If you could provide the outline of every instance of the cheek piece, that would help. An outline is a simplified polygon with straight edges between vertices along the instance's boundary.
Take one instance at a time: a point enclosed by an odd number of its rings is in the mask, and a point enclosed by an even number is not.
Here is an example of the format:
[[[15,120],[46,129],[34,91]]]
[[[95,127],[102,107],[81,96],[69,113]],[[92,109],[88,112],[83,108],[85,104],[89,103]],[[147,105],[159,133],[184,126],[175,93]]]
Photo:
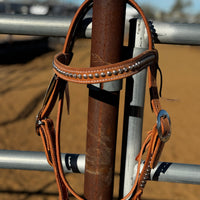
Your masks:
[[[138,155],[135,159],[138,161],[138,167],[135,182],[131,190],[122,200],[130,199],[135,200],[140,199],[147,181],[150,177],[150,172],[157,164],[166,141],[170,138],[171,132],[171,123],[169,115],[166,111],[161,109],[157,87],[156,78],[156,73],[158,68],[158,54],[157,50],[153,48],[153,43],[149,24],[142,10],[134,0],[127,0],[127,3],[136,9],[141,16],[144,22],[147,31],[149,44],[148,49],[136,57],[116,63],[90,68],[79,68],[71,67],[70,64],[73,54],[72,52],[75,39],[79,27],[82,20],[88,11],[93,5],[93,0],[86,0],[79,8],[72,21],[68,31],[62,53],[55,55],[53,62],[53,69],[55,73],[45,95],[43,106],[37,116],[36,121],[36,131],[41,137],[48,163],[53,167],[59,192],[59,200],[67,200],[69,191],[75,198],[80,200],[84,199],[75,192],[69,184],[65,177],[61,163],[60,144],[60,128],[64,95],[66,93],[67,107],[69,110],[69,97],[68,82],[82,83],[87,84],[102,83],[125,78],[133,75],[139,72],[145,68],[148,68],[149,88],[152,108],[156,116],[157,120],[151,131],[149,131]],[[58,98],[58,108],[56,125],[55,129],[53,122],[49,117],[50,114],[55,105]],[[142,156],[143,156],[144,164],[141,170]],[[144,157],[143,155],[144,151],[146,153]]]

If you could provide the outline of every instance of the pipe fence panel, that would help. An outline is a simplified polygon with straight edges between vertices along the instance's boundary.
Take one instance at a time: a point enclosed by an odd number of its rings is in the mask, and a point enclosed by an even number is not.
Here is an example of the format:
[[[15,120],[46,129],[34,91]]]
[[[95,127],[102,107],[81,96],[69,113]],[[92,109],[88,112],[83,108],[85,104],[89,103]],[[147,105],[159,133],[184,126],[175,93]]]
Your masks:
[[[54,36],[65,37],[70,24],[70,20],[68,20],[62,17],[53,17],[41,16],[43,17],[36,16],[10,15],[0,14],[0,33],[3,34],[31,35],[44,36]],[[156,21],[152,21],[152,28],[157,31],[154,32],[155,43],[170,44],[193,45],[200,45],[200,24],[187,24],[169,23]],[[86,37],[91,38],[91,34],[92,26],[91,18],[86,18],[83,22],[82,29],[80,35]]]

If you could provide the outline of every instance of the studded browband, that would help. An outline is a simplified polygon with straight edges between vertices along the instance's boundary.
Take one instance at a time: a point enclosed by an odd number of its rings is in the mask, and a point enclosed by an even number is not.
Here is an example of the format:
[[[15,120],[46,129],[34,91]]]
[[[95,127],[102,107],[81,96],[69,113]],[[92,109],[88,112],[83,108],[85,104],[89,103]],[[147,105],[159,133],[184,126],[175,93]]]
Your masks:
[[[91,7],[92,1],[88,1],[81,6],[80,10],[82,10],[81,13],[77,12],[69,28],[64,47],[63,52],[58,54],[54,58],[53,67],[56,74],[61,78],[67,81],[75,82],[80,83],[85,83],[89,84],[106,82],[120,79],[128,77],[133,75],[137,73],[143,69],[151,65],[156,65],[158,57],[157,56],[157,50],[153,49],[153,45],[152,41],[151,32],[148,22],[145,17],[142,10],[140,8],[134,1],[128,1],[129,4],[136,8],[139,13],[142,17],[144,21],[147,31],[149,43],[149,48],[137,57],[133,58],[117,63],[102,66],[87,68],[77,68],[68,66],[72,58],[73,53],[71,51],[73,47],[75,35],[80,23],[84,16],[84,12]]]
[[[67,181],[64,174],[61,161],[60,148],[60,127],[64,95],[66,91],[67,100],[69,95],[68,90],[67,91],[68,86],[67,82],[85,83],[87,84],[100,83],[117,80],[131,76],[139,72],[145,68],[148,68],[149,89],[150,89],[151,102],[152,108],[157,118],[157,122],[147,136],[139,154],[136,158],[138,162],[138,168],[135,183],[130,192],[122,199],[124,200],[129,199],[138,200],[143,192],[144,187],[150,176],[151,169],[155,167],[159,159],[165,143],[169,138],[171,133],[169,116],[167,112],[161,109],[157,87],[156,78],[156,74],[158,67],[158,52],[153,47],[151,32],[148,22],[142,10],[134,0],[127,0],[127,2],[138,11],[142,18],[146,27],[148,38],[148,50],[145,51],[138,56],[121,62],[90,68],[79,68],[71,67],[70,63],[73,55],[72,51],[77,32],[81,22],[85,15],[92,6],[94,1],[90,0],[86,0],[78,9],[72,21],[67,34],[64,46],[63,51],[54,57],[53,66],[55,74],[46,93],[42,109],[40,111],[37,117],[36,124],[37,133],[41,136],[43,143],[47,160],[51,166],[53,166],[59,193],[59,199],[61,200],[68,199],[68,191],[79,200],[84,200],[71,187]],[[58,110],[56,127],[54,128],[53,122],[49,117],[50,114],[58,98],[59,96],[58,106]],[[147,151],[144,165],[140,173],[140,168],[142,160],[143,151]]]
[[[89,84],[100,83],[117,80],[131,76],[137,73],[143,69],[146,68],[151,65],[155,64],[157,59],[157,51],[155,50],[149,50],[136,57],[125,61],[108,65],[88,68],[77,68],[68,66],[64,64],[66,58],[65,54],[61,53],[55,56],[55,58],[53,64],[54,69],[56,74],[61,78],[67,81],[79,83],[84,83]]]

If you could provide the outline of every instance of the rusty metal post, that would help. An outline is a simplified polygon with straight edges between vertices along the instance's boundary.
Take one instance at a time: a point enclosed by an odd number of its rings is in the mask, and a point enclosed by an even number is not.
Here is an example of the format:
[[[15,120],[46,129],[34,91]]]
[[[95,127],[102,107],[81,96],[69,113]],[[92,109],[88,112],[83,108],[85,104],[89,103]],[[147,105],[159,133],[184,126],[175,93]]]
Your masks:
[[[87,200],[108,200],[112,199],[113,193],[114,168],[116,144],[116,137],[118,117],[119,95],[119,88],[117,92],[115,85],[119,85],[117,81],[104,84],[100,84],[100,86],[89,86],[88,122],[87,134],[86,155],[85,181],[84,186],[84,195]],[[94,0],[93,13],[92,43],[91,50],[91,67],[113,63],[120,61],[121,59],[123,43],[125,14],[125,0]]]

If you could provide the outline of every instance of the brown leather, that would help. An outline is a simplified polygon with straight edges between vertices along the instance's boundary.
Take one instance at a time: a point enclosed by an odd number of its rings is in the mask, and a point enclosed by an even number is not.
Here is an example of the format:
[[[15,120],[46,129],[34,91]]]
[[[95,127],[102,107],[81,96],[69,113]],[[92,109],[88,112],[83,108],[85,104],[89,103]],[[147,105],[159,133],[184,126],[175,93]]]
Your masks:
[[[143,69],[148,67],[148,73],[150,94],[152,107],[159,123],[155,124],[152,130],[148,134],[146,139],[137,158],[138,162],[138,170],[134,186],[131,190],[123,199],[123,200],[131,198],[136,200],[140,198],[147,180],[149,179],[151,169],[155,167],[158,161],[165,143],[169,137],[171,132],[170,127],[170,120],[167,114],[161,110],[156,80],[156,74],[158,67],[158,54],[157,50],[153,48],[153,45],[150,28],[147,20],[141,8],[132,0],[128,0],[126,1],[138,11],[144,21],[148,35],[149,46],[148,50],[136,57],[117,63],[90,68],[74,68],[69,66],[73,55],[72,50],[75,39],[78,29],[80,23],[87,12],[93,5],[93,0],[86,0],[80,7],[74,17],[68,31],[62,53],[57,54],[54,58],[53,66],[54,68],[55,74],[47,91],[46,94],[43,106],[37,117],[36,126],[37,133],[41,136],[47,159],[50,165],[53,166],[58,188],[60,200],[68,199],[68,191],[79,200],[82,199],[71,187],[67,181],[64,174],[61,162],[60,151],[60,128],[64,96],[64,92],[66,91],[67,103],[69,107],[69,96],[67,88],[67,81],[90,84],[95,83],[99,83],[121,79],[137,73]],[[59,98],[56,127],[54,130],[53,121],[48,118],[57,100]],[[140,168],[142,160],[143,151],[147,151],[144,165],[140,175]]]
[[[89,68],[77,68],[68,66],[64,64],[66,58],[65,54],[61,53],[55,56],[53,65],[55,73],[61,78],[67,81],[69,81],[79,83],[91,84],[112,81],[128,77],[133,75],[139,72],[143,69],[148,67],[150,65],[154,65],[157,61],[157,51],[155,50],[147,50],[138,56],[134,58],[130,59],[117,63],[101,66]]]
[[[68,199],[68,189],[65,187],[60,175],[59,170],[58,157],[56,156],[55,145],[56,147],[55,141],[56,141],[55,137],[55,133],[53,125],[53,121],[50,119],[44,119],[46,120],[42,120],[42,124],[38,130],[43,142],[46,155],[48,163],[53,167],[59,193],[60,200],[63,199]]]

